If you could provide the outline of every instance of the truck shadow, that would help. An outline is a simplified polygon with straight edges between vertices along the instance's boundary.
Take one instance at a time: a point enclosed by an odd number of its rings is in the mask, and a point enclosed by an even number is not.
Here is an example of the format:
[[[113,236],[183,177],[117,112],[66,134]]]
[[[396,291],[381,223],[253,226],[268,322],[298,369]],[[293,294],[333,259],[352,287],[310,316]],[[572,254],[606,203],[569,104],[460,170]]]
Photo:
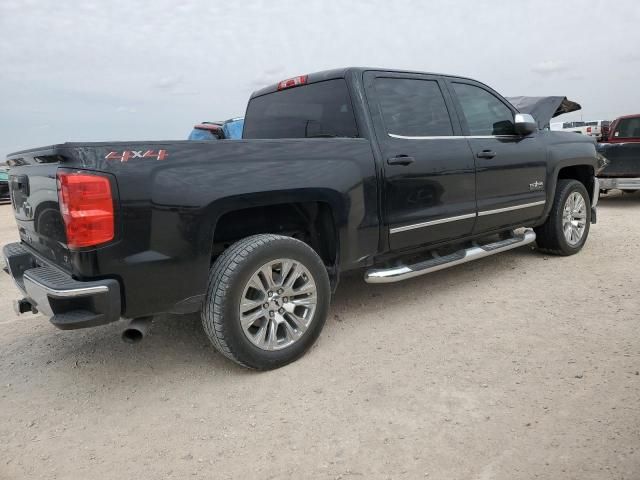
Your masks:
[[[18,338],[11,349],[22,356],[27,352],[30,361],[45,366],[48,376],[58,376],[61,381],[114,388],[114,395],[129,383],[157,383],[159,378],[171,382],[178,381],[186,375],[201,378],[203,382],[218,381],[227,377],[235,378],[260,374],[236,365],[214,350],[201,326],[199,315],[163,315],[155,319],[148,335],[141,343],[133,345],[123,343],[120,336],[127,323],[123,321],[92,329],[73,331],[59,331],[41,317],[33,320],[43,323],[30,335]],[[363,282],[362,271],[344,276],[334,298],[328,319],[319,341],[310,353],[291,366],[294,376],[299,362],[318,362],[313,352],[317,348],[321,359],[323,354],[319,349],[332,347],[327,343],[341,343],[333,348],[342,351],[352,342],[357,342],[360,328],[343,328],[347,323],[361,322],[371,326],[385,322],[384,318],[393,316],[395,309],[407,302],[442,302],[442,296],[454,290],[462,292],[472,287],[480,281],[486,281],[515,269],[527,257],[532,258],[530,249],[522,248],[510,252],[395,284],[371,285]]]

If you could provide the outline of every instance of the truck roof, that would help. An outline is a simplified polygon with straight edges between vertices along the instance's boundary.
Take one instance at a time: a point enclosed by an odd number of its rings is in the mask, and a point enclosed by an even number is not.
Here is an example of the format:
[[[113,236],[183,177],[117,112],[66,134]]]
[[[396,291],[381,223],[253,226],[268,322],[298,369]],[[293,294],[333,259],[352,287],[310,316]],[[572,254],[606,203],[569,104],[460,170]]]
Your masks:
[[[631,115],[620,116],[616,118],[616,120],[625,119],[636,118],[640,117],[640,114],[629,114]]]
[[[345,78],[348,74],[353,73],[360,74],[366,71],[373,71],[395,73],[399,73],[420,74],[459,78],[477,81],[476,80],[461,76],[411,70],[393,69],[374,67],[345,67],[341,68],[320,71],[307,74],[307,84],[328,80],[341,78]],[[277,92],[279,83],[275,83],[253,92],[250,98],[261,96],[268,93]]]

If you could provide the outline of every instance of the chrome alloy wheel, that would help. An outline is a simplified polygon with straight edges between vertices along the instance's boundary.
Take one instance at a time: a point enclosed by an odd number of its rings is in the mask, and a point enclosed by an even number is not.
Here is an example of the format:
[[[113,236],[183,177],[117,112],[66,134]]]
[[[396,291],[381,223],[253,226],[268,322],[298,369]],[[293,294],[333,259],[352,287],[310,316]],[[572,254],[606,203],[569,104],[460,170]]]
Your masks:
[[[581,193],[574,191],[568,197],[564,205],[563,214],[562,226],[565,238],[570,246],[574,247],[579,244],[583,237],[586,228],[587,214],[587,205]]]
[[[291,259],[278,259],[266,263],[253,274],[244,288],[239,308],[241,326],[246,336],[253,344],[261,349],[271,351],[283,349],[291,345],[301,338],[313,320],[318,299],[316,282],[307,268],[299,262]]]

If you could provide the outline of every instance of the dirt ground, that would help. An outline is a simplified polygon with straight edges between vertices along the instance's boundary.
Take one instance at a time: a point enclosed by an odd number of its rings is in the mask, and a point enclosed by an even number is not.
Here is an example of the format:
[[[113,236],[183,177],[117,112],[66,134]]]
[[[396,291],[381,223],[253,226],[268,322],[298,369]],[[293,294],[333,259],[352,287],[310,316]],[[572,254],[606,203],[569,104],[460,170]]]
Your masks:
[[[640,479],[640,195],[611,195],[602,199],[598,221],[582,254],[567,258],[549,257],[525,248],[390,286],[367,286],[359,276],[343,280],[320,340],[302,360],[274,372],[258,373],[240,369],[215,352],[202,332],[198,316],[157,318],[146,340],[134,347],[119,340],[123,322],[87,330],[60,332],[41,316],[15,317],[10,302],[18,294],[8,275],[0,275],[0,479],[119,479],[201,478],[218,479],[510,479]],[[9,205],[0,207],[0,244],[18,238]]]

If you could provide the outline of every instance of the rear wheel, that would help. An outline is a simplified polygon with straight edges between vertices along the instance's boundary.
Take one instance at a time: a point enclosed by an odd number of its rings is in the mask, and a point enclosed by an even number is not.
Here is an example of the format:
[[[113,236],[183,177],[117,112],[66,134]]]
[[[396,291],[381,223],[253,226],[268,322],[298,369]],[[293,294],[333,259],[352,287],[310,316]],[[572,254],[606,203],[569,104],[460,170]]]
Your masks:
[[[580,252],[588,236],[591,219],[591,208],[590,199],[586,189],[581,182],[571,179],[560,179],[557,185],[553,205],[546,223],[539,227],[535,228],[537,244],[540,250],[553,254],[567,256]]]
[[[252,236],[239,241],[227,249],[216,261],[211,269],[208,288],[202,315],[202,321],[205,331],[214,345],[223,355],[244,366],[257,369],[271,369],[279,367],[297,359],[314,343],[323,327],[329,307],[330,295],[329,281],[326,269],[320,257],[306,244],[293,238],[276,235],[266,234]]]

